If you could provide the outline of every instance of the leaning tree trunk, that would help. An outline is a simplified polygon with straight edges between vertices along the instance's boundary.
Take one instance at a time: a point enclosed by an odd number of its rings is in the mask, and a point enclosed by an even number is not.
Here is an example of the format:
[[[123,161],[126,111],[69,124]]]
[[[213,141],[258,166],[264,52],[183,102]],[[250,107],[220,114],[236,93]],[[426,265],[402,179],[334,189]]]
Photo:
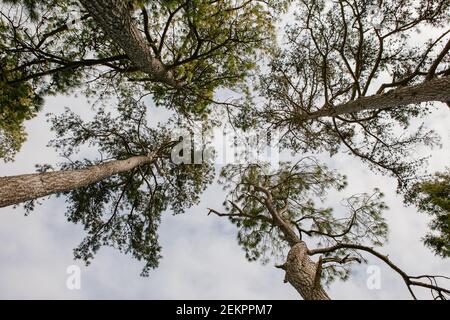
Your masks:
[[[450,102],[450,77],[446,77],[429,80],[417,85],[402,87],[380,94],[376,94],[371,96],[361,97],[355,100],[339,105],[334,108],[320,110],[307,115],[300,115],[297,117],[301,120],[314,119],[322,117],[331,117],[368,110],[388,109],[411,104],[416,104],[424,102],[438,101],[443,102]]]
[[[320,283],[320,270],[318,275],[317,273],[318,263],[313,262],[308,255],[308,249],[305,243],[302,241],[291,247],[287,257],[287,260],[281,268],[285,270],[285,282],[288,282],[297,290],[304,300],[331,300]]]
[[[174,87],[178,87],[179,85],[174,76],[172,71],[168,70],[158,58],[154,57],[150,47],[134,22],[130,13],[129,2],[121,0],[80,0],[83,6],[94,19],[99,26],[127,55],[138,69],[147,74],[154,80],[166,83]]]
[[[286,263],[278,267],[286,271],[284,282],[289,282],[299,293],[304,300],[331,300],[320,284],[321,271],[320,263],[316,263],[311,260],[308,254],[308,248],[305,242],[300,239],[293,230],[292,225],[285,220],[273,204],[273,200],[269,190],[258,186],[257,189],[265,193],[267,197],[264,203],[272,217],[274,224],[278,226],[283,234],[285,239],[289,244],[291,248],[288,254]]]
[[[87,167],[82,169],[19,175],[15,176],[0,177],[0,208],[11,205],[18,204],[22,202],[35,199],[52,194],[67,191],[86,186],[99,181],[115,174],[128,171],[138,166],[153,161],[153,156],[136,156],[123,160],[116,160]]]

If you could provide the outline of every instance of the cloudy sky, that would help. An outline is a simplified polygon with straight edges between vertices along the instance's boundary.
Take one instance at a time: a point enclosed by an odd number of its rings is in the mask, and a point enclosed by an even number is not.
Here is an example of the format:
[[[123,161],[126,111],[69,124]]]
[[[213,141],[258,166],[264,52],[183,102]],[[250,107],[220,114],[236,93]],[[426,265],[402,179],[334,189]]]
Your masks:
[[[0,298],[37,298],[68,299],[72,298],[178,299],[298,299],[298,294],[290,285],[283,283],[283,272],[275,268],[273,262],[263,266],[257,262],[247,262],[236,240],[236,229],[227,220],[207,215],[208,207],[219,207],[225,196],[219,186],[212,184],[204,194],[201,203],[184,214],[173,217],[170,212],[165,212],[159,232],[163,249],[163,257],[159,268],[151,272],[148,278],[139,277],[142,264],[109,248],[102,248],[90,266],[86,267],[79,261],[73,261],[72,250],[84,236],[82,228],[66,221],[64,199],[48,199],[29,216],[25,217],[23,209],[9,207],[0,209],[0,278]],[[374,187],[380,187],[386,194],[386,201],[391,208],[385,214],[391,229],[388,245],[379,250],[389,255],[392,260],[409,273],[448,274],[450,263],[434,256],[419,240],[427,231],[427,216],[417,213],[414,208],[404,208],[400,197],[395,194],[396,183],[393,179],[376,175],[355,159],[343,153],[327,161],[331,167],[349,176],[349,188],[341,195],[331,194],[330,198],[337,204],[342,196],[363,192],[371,192]],[[337,299],[409,299],[409,294],[400,277],[378,261],[371,259],[369,264],[381,267],[381,289],[371,290],[367,287],[367,265],[357,266],[348,281],[335,283],[328,289],[331,297]],[[44,113],[27,123],[29,139],[14,163],[2,164],[0,168],[1,175],[10,175],[34,172],[34,164],[55,163],[63,160],[50,148],[46,147],[47,142],[53,135],[46,122]],[[427,118],[427,124],[438,132],[443,140],[443,148],[433,150],[430,162],[430,171],[443,169],[447,163],[450,138],[447,125],[450,121],[449,109],[438,104],[436,110]],[[90,108],[85,100],[81,96],[48,98],[45,112],[60,113],[66,105],[81,114],[91,114]],[[81,290],[71,290],[66,287],[67,269],[71,265],[78,265],[81,269]],[[418,153],[428,154],[430,150],[418,150]]]
[[[159,232],[163,256],[159,268],[151,272],[148,278],[139,277],[143,264],[110,248],[102,248],[88,268],[82,262],[73,260],[72,251],[85,236],[81,226],[66,222],[64,198],[52,198],[43,202],[31,215],[25,217],[23,208],[0,208],[0,298],[7,299],[244,299],[299,299],[299,294],[288,284],[283,283],[284,274],[271,263],[262,266],[259,262],[247,262],[244,253],[237,243],[235,227],[225,219],[207,215],[208,207],[219,208],[225,195],[218,185],[212,184],[203,195],[201,203],[182,215],[173,216],[167,211],[163,216]],[[356,193],[371,192],[376,186],[384,191],[389,209],[385,214],[390,228],[389,244],[378,250],[390,256],[391,260],[410,274],[450,274],[450,263],[435,256],[420,241],[427,231],[428,216],[417,212],[413,207],[405,208],[400,197],[395,193],[396,183],[394,179],[374,174],[357,159],[343,153],[329,159],[323,158],[329,166],[348,176],[349,186],[341,195],[330,194],[331,201],[338,208],[339,199]],[[66,105],[77,113],[86,117],[92,113],[88,104],[82,96],[58,96],[47,99],[44,111],[36,118],[27,123],[28,140],[14,163],[0,164],[0,176],[35,172],[34,164],[53,163],[63,161],[52,149],[45,146],[53,136],[44,113],[61,113]],[[369,265],[377,265],[381,270],[381,288],[372,290],[367,287],[367,265],[356,266],[349,280],[345,282],[336,282],[327,290],[333,299],[409,299],[410,295],[400,277],[379,261],[369,258]],[[441,170],[448,164],[450,141],[450,111],[444,104],[436,104],[436,108],[426,121],[427,126],[434,129],[442,138],[442,148],[417,150],[417,156],[432,154],[429,165],[429,172]],[[81,267],[81,289],[72,291],[65,285],[68,277],[67,268],[72,265]],[[150,115],[156,122],[161,116],[159,110],[152,109]],[[427,293],[419,291],[424,298],[430,297]]]

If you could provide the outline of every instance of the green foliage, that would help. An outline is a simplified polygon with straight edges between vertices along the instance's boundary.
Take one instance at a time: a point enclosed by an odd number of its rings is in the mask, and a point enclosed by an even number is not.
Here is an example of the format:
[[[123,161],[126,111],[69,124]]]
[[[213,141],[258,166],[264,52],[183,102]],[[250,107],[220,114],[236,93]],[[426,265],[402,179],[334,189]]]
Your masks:
[[[390,172],[403,184],[414,175],[424,159],[409,161],[410,152],[419,143],[431,146],[437,144],[437,137],[422,126],[411,135],[400,137],[395,134],[398,127],[408,128],[412,119],[424,116],[429,109],[416,106],[375,112],[363,111],[356,114],[317,120],[302,120],[301,116],[330,108],[375,92],[372,84],[391,70],[393,82],[407,78],[405,85],[421,82],[424,72],[410,72],[428,68],[433,61],[427,54],[438,52],[431,39],[426,49],[406,46],[414,28],[423,25],[439,27],[448,23],[448,4],[444,1],[385,1],[380,4],[385,19],[380,29],[370,26],[369,1],[334,2],[304,0],[298,2],[295,23],[287,28],[287,47],[275,49],[275,21],[291,1],[221,0],[130,1],[130,11],[149,49],[181,85],[175,88],[151,78],[136,67],[122,51],[73,0],[2,0],[0,26],[0,157],[11,161],[25,139],[24,122],[36,115],[46,95],[80,92],[105,104],[111,96],[120,100],[117,115],[100,108],[92,121],[86,122],[69,110],[50,119],[57,138],[49,143],[68,159],[80,153],[83,147],[95,148],[101,155],[97,160],[76,160],[61,164],[63,170],[76,169],[114,159],[122,159],[156,152],[155,161],[82,188],[62,193],[68,201],[67,219],[84,226],[87,236],[75,250],[75,256],[89,263],[101,246],[110,246],[145,262],[143,275],[156,266],[160,257],[157,229],[164,211],[172,210],[176,215],[198,202],[200,194],[213,177],[210,165],[176,165],[170,161],[170,126],[149,127],[146,123],[145,106],[134,101],[132,97],[150,96],[156,104],[174,110],[179,117],[210,119],[218,89],[236,92],[245,98],[235,124],[246,129],[266,123],[271,127],[286,129],[282,145],[296,151],[326,151],[333,155],[344,145],[354,154],[376,168]],[[222,181],[229,192],[225,207],[230,220],[238,227],[238,240],[248,259],[267,262],[270,258],[284,255],[287,247],[285,236],[273,219],[261,189],[268,190],[276,209],[282,212],[282,219],[302,238],[316,246],[329,246],[341,242],[380,245],[386,240],[387,226],[381,214],[386,207],[378,190],[371,195],[361,194],[346,199],[343,204],[347,216],[323,204],[329,192],[342,190],[347,184],[344,177],[307,157],[295,164],[285,163],[272,173],[266,165],[228,166],[222,172]],[[415,185],[409,199],[434,217],[431,227],[439,234],[428,234],[424,242],[442,256],[448,256],[449,230],[448,173],[438,175],[436,180]],[[256,87],[264,100],[260,109],[253,104],[251,77],[258,73],[258,66],[269,54],[272,61]],[[328,266],[324,271],[327,282],[349,276],[349,266],[335,263]],[[340,259],[357,252],[342,249],[332,253]],[[73,28],[67,24],[75,18],[80,19]]]
[[[151,128],[147,126],[145,115],[145,106],[127,100],[121,102],[119,116],[100,110],[92,121],[84,122],[75,114],[67,110],[63,115],[50,117],[57,138],[50,142],[64,157],[71,157],[77,154],[82,147],[87,145],[98,150],[103,158],[96,161],[71,161],[60,165],[63,170],[83,168],[87,165],[93,165],[108,159],[124,159],[137,155],[144,155],[156,152],[154,161],[127,172],[115,175],[88,186],[62,193],[66,197],[68,205],[67,217],[69,221],[82,224],[88,234],[75,251],[75,257],[83,260],[88,264],[98,250],[103,246],[110,246],[145,262],[142,275],[146,276],[151,268],[155,268],[158,264],[161,249],[158,243],[157,229],[163,212],[169,208],[174,214],[178,214],[197,203],[202,192],[213,179],[212,167],[207,163],[200,165],[176,165],[170,161],[170,149],[174,142],[170,140],[170,128],[166,126]]]
[[[26,138],[24,121],[34,118],[42,107],[45,95],[59,93],[69,93],[80,85],[82,77],[80,73],[73,70],[63,70],[53,73],[45,73],[50,69],[59,66],[59,62],[80,59],[88,46],[80,41],[73,41],[70,35],[57,41],[37,45],[42,35],[38,33],[30,34],[30,26],[35,24],[40,33],[45,34],[49,32],[59,25],[64,24],[68,16],[69,1],[53,0],[45,1],[23,0],[9,0],[0,2],[2,13],[0,23],[0,157],[7,161],[12,161]],[[95,39],[93,34],[90,38]],[[61,16],[57,18],[58,12]]]
[[[346,178],[327,168],[312,158],[305,158],[294,164],[284,162],[275,172],[266,164],[259,164],[244,166],[226,166],[221,173],[221,181],[228,193],[224,206],[231,222],[238,227],[238,241],[245,251],[247,259],[251,261],[260,259],[264,263],[274,258],[284,258],[288,244],[281,229],[274,220],[265,199],[269,196],[264,192],[269,192],[273,205],[287,224],[297,233],[299,238],[315,246],[321,247],[333,245],[337,243],[368,243],[381,246],[386,239],[388,227],[381,214],[387,207],[382,201],[383,194],[377,189],[372,195],[360,194],[345,199],[343,206],[348,215],[336,212],[332,208],[320,205],[332,190],[341,191],[346,187]],[[337,278],[347,279],[350,269],[348,265],[330,264],[324,271],[325,282],[329,283]],[[353,254],[363,260],[359,254],[350,250],[339,250],[332,253],[333,256],[343,257]],[[307,235],[308,239],[302,237]]]
[[[189,115],[204,115],[212,101],[216,90],[223,88],[235,90],[244,90],[245,80],[256,67],[256,63],[264,54],[270,51],[274,43],[274,22],[276,18],[276,13],[284,9],[288,1],[269,1],[265,3],[258,1],[239,1],[233,2],[225,0],[210,2],[211,1],[189,1],[153,2],[149,7],[150,19],[154,27],[150,32],[153,39],[159,39],[157,31],[169,26],[160,54],[168,68],[174,68],[177,79],[185,84],[181,90],[169,90],[164,84],[147,83],[146,87],[153,92],[156,102],[163,105],[175,107],[180,112]],[[168,17],[174,14],[169,23]]]
[[[109,39],[92,18],[88,17],[78,1],[60,0],[2,0],[0,4],[2,11],[0,26],[1,91],[8,103],[19,104],[22,98],[44,97],[48,95],[72,93],[77,90],[95,99],[125,95],[131,90],[137,94],[151,94],[156,104],[173,109],[188,117],[206,118],[215,93],[219,89],[244,90],[245,80],[256,68],[256,63],[261,56],[271,50],[274,42],[274,23],[289,1],[205,1],[135,1],[129,8],[140,30],[146,30],[141,35],[152,52],[183,86],[175,89],[158,82],[134,67],[134,63],[127,58],[118,46]],[[5,139],[8,143],[0,155],[11,160],[26,136],[18,122],[15,127],[3,128]],[[2,119],[10,123],[17,117],[22,117],[20,109],[15,113],[16,108],[10,108],[9,112],[2,112]],[[74,19],[78,19],[74,26],[69,25]],[[27,119],[36,114],[32,113],[27,113]]]
[[[42,105],[42,99],[39,95],[35,95],[31,87],[28,83],[22,83],[10,84],[5,81],[3,71],[0,75],[0,159],[7,161],[11,161],[19,150],[26,139],[26,134],[24,125],[24,121],[28,120],[34,117],[40,109]],[[2,70],[12,64],[13,62],[6,59],[0,56],[0,65]]]
[[[351,154],[358,157],[372,168],[398,178],[399,190],[403,191],[409,182],[413,180],[426,162],[425,158],[416,159],[413,150],[421,145],[434,146],[440,141],[435,133],[422,126],[411,126],[412,121],[426,116],[430,111],[429,104],[378,110],[365,110],[350,114],[308,120],[308,115],[318,111],[329,111],[347,102],[400,86],[423,82],[427,71],[445,45],[447,37],[434,37],[424,44],[410,45],[419,29],[429,27],[437,29],[447,25],[450,9],[448,1],[406,1],[402,0],[388,1],[343,1],[303,0],[295,4],[295,21],[286,28],[286,44],[272,56],[269,70],[261,77],[258,92],[266,99],[258,115],[270,125],[286,132],[283,143],[286,148],[302,151],[327,152],[333,155],[344,147]],[[370,9],[376,7],[383,19],[376,29],[372,23],[373,16]],[[441,69],[446,70],[444,60]]]
[[[445,258],[450,257],[450,168],[443,172],[437,172],[434,176],[415,184],[408,193],[406,199],[406,203],[415,204],[419,211],[429,214],[432,218],[430,225],[431,232],[426,235],[423,242],[438,255]]]

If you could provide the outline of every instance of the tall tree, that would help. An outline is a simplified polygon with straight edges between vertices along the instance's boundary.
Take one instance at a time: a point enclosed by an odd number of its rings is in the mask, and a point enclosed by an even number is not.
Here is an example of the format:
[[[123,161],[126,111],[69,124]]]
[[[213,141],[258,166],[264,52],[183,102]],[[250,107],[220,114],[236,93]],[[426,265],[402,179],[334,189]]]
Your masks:
[[[11,160],[26,137],[23,122],[37,113],[46,95],[77,91],[104,102],[111,96],[120,99],[119,117],[100,109],[93,121],[86,123],[70,111],[51,119],[57,138],[50,143],[69,159],[56,171],[45,165],[35,174],[0,178],[0,207],[30,200],[25,208],[32,209],[37,198],[53,194],[65,196],[68,204],[67,219],[84,225],[87,235],[75,252],[75,256],[89,262],[102,245],[111,246],[145,261],[143,275],[158,264],[160,248],[157,237],[157,228],[163,212],[169,208],[176,214],[198,202],[200,194],[212,178],[211,166],[177,165],[170,161],[170,126],[154,128],[146,125],[145,107],[132,98],[150,95],[156,104],[175,110],[181,117],[207,119],[213,105],[235,107],[236,102],[216,101],[215,93],[219,89],[237,91],[247,97],[250,93],[248,79],[265,53],[272,53],[269,73],[261,77],[257,92],[265,99],[260,109],[247,101],[238,109],[241,113],[236,124],[282,128],[285,132],[283,144],[292,150],[337,152],[341,144],[374,167],[391,173],[398,178],[400,189],[418,174],[416,170],[423,160],[409,161],[410,152],[418,143],[437,144],[437,137],[422,128],[408,137],[398,137],[396,123],[406,130],[413,119],[424,116],[429,108],[418,104],[429,101],[449,102],[449,30],[430,40],[425,47],[410,48],[406,43],[415,28],[431,27],[437,30],[448,23],[449,1],[401,0],[383,2],[379,5],[383,18],[380,23],[373,23],[370,1],[297,1],[297,24],[287,29],[287,47],[278,51],[272,48],[276,15],[291,1],[189,1],[129,1],[107,0],[80,1],[82,6],[66,0],[2,0],[1,4],[0,36],[0,157]],[[370,246],[381,245],[388,231],[381,214],[385,206],[378,191],[371,195],[357,195],[346,200],[349,217],[341,218],[328,208],[316,207],[313,197],[323,197],[332,188],[342,189],[344,178],[314,162],[305,160],[291,167],[287,163],[276,173],[267,173],[266,168],[256,165],[226,168],[222,176],[231,190],[225,213],[210,209],[216,215],[229,217],[239,228],[239,240],[251,260],[286,249],[286,262],[280,266],[286,273],[286,280],[306,299],[330,299],[323,285],[336,278],[347,278],[351,263],[364,261],[361,251],[375,255],[400,274],[414,298],[413,286],[428,288],[439,298],[445,298],[450,291],[437,285],[438,276],[410,276]],[[79,161],[70,160],[86,144],[100,152],[100,159]],[[442,222],[441,199],[434,196],[425,201],[434,205],[439,228],[446,232]],[[444,233],[429,243],[441,254],[446,250]],[[420,197],[429,192],[429,188],[419,189]],[[313,255],[322,255],[317,262],[312,260]],[[393,79],[384,83],[386,75]]]
[[[129,171],[141,165],[154,161],[154,153],[149,155],[133,156],[127,159],[110,161],[87,167],[82,169],[51,172],[46,172],[13,176],[0,177],[0,207],[12,205],[57,193],[68,191],[87,186],[117,174]]]
[[[30,84],[25,82],[17,83],[8,82],[5,70],[9,68],[11,76],[18,76],[19,73],[14,70],[18,62],[17,55],[9,55],[5,54],[8,42],[5,33],[8,28],[2,18],[0,21],[0,159],[11,162],[22,144],[26,139],[26,134],[23,122],[34,117],[41,107],[43,102],[41,98],[33,92],[33,88]]]
[[[158,244],[157,228],[163,212],[168,208],[175,214],[182,213],[184,209],[197,203],[200,195],[213,178],[212,168],[206,160],[202,165],[176,164],[171,161],[171,147],[179,141],[172,140],[170,122],[153,129],[147,125],[145,105],[131,100],[124,100],[119,104],[118,116],[100,109],[92,121],[85,122],[76,114],[68,110],[60,115],[51,117],[52,128],[56,134],[56,138],[50,142],[68,161],[60,165],[60,171],[53,171],[49,165],[39,166],[40,173],[11,177],[0,177],[0,206],[13,204],[32,199],[25,204],[26,210],[32,210],[36,204],[37,198],[54,193],[59,196],[64,196],[67,203],[66,215],[69,221],[83,224],[87,236],[75,250],[75,257],[83,260],[89,263],[101,246],[111,246],[123,252],[132,254],[136,258],[145,262],[143,275],[147,275],[149,270],[157,266],[161,247]],[[81,147],[90,147],[101,155],[100,159],[82,161],[73,159],[78,153]]]
[[[24,119],[32,117],[46,95],[71,92],[77,90],[90,97],[103,98],[108,95],[117,96],[124,90],[152,95],[156,103],[191,116],[205,116],[208,107],[213,101],[215,91],[221,88],[241,90],[246,78],[256,67],[256,62],[263,53],[271,49],[274,37],[274,20],[288,1],[191,1],[187,0],[165,1],[118,1],[114,0],[82,1],[83,6],[68,0],[1,0],[0,5],[1,10],[0,29],[0,90],[7,99],[1,101],[0,118],[8,122],[18,118],[16,126],[21,126]],[[0,150],[0,156],[7,152],[10,160],[25,138],[24,134],[18,136],[10,126],[0,128],[15,140]],[[23,117],[17,105],[23,106],[27,112]]]
[[[419,287],[430,289],[435,298],[444,299],[449,297],[450,290],[440,287],[435,281],[440,280],[440,276],[410,276],[393,263],[388,257],[375,250],[372,246],[381,246],[387,238],[388,227],[381,213],[388,207],[382,202],[382,193],[377,190],[371,195],[361,194],[345,199],[345,209],[347,213],[334,213],[331,208],[316,205],[317,200],[323,201],[332,189],[342,190],[346,185],[346,178],[332,171],[311,158],[304,158],[294,164],[283,163],[279,169],[273,172],[268,165],[258,164],[243,166],[229,166],[224,168],[221,174],[225,189],[229,191],[225,204],[226,213],[211,208],[209,212],[228,219],[238,227],[238,242],[245,250],[246,256],[250,261],[260,259],[266,262],[274,257],[285,258],[285,262],[277,267],[285,270],[285,282],[289,282],[305,300],[328,300],[329,297],[321,283],[327,284],[336,279],[347,279],[352,264],[366,261],[361,253],[368,253],[380,259],[401,276],[413,297],[417,298],[412,288]],[[311,260],[314,255],[320,255],[317,261]]]
[[[448,29],[450,6],[448,1],[423,0],[419,1],[400,0],[376,2],[362,0],[329,2],[324,1],[300,0],[295,7],[295,22],[288,26],[284,45],[272,59],[268,73],[260,78],[259,90],[266,100],[254,112],[271,126],[285,132],[284,145],[295,150],[329,151],[333,156],[343,146],[351,153],[381,172],[391,174],[399,180],[399,190],[405,190],[418,175],[426,159],[417,159],[411,151],[419,145],[435,146],[439,140],[432,130],[427,130],[423,124],[416,128],[415,124],[429,113],[433,104],[440,108],[445,105],[438,102],[450,102],[450,71],[448,67],[450,44],[450,34]],[[414,42],[422,29],[434,36],[424,43]]]
[[[427,246],[433,249],[436,254],[445,257],[450,257],[450,168],[443,172],[438,172],[433,176],[416,183],[413,186],[408,192],[406,196],[406,203],[415,204],[420,211],[428,214],[433,217],[430,225],[431,231],[425,236],[424,241]]]

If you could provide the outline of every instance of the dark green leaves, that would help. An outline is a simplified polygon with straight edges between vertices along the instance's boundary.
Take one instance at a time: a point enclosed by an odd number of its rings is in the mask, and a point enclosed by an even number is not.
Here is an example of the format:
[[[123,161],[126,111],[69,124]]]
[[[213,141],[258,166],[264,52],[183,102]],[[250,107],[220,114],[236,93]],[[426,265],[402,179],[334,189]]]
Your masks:
[[[432,218],[430,225],[431,232],[426,235],[423,242],[438,255],[445,258],[450,257],[450,171],[447,169],[446,171],[437,173],[432,177],[416,183],[408,192],[406,198],[406,203],[415,204],[420,211],[429,214]]]
[[[80,147],[89,146],[95,148],[104,158],[94,161],[73,161],[62,164],[62,169],[76,169],[101,162],[106,159],[125,159],[138,155],[154,154],[153,161],[135,168],[127,172],[112,176],[93,184],[63,193],[66,197],[68,205],[67,216],[68,220],[84,226],[87,236],[75,250],[75,257],[84,260],[87,264],[102,246],[109,246],[145,262],[142,275],[148,275],[149,269],[157,267],[160,256],[160,249],[157,231],[163,212],[169,209],[175,214],[181,213],[187,208],[197,203],[202,192],[211,181],[213,175],[209,164],[195,165],[177,165],[171,162],[170,153],[173,143],[170,139],[170,127],[149,128],[146,119],[145,106],[127,99],[120,104],[118,117],[101,109],[91,122],[84,122],[75,114],[69,111],[59,116],[51,117],[52,127],[58,136],[50,143],[67,158],[77,155]]]
[[[346,178],[329,169],[312,158],[305,158],[295,163],[282,163],[279,169],[273,171],[268,165],[258,164],[243,166],[227,166],[222,170],[221,177],[225,189],[230,191],[224,204],[226,213],[215,213],[229,218],[238,228],[238,241],[245,251],[248,259],[252,261],[259,259],[266,262],[272,259],[283,258],[288,247],[286,233],[277,221],[271,210],[275,210],[280,219],[294,232],[300,240],[306,241],[311,248],[332,246],[338,243],[369,244],[377,246],[382,245],[386,239],[388,227],[381,213],[387,208],[382,200],[383,194],[378,190],[371,194],[362,194],[354,195],[344,200],[341,207],[332,208],[323,205],[329,193],[342,190],[346,185]],[[351,250],[339,250],[332,253],[336,263],[328,264],[324,271],[326,283],[338,277],[345,280],[350,270],[345,257],[350,256],[352,262],[365,260],[358,253]],[[344,259],[342,265],[337,261]]]

